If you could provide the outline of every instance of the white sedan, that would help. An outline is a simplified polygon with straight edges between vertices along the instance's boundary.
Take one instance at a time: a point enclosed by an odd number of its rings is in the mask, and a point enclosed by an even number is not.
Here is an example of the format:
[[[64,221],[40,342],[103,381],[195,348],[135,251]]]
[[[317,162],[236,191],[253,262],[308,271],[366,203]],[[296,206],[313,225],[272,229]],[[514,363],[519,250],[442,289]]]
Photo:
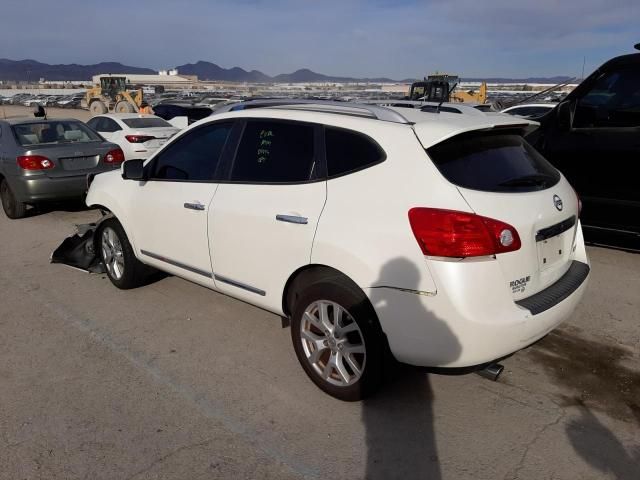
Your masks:
[[[119,145],[124,153],[125,160],[134,159],[145,159],[149,157],[159,148],[166,143],[169,138],[181,130],[161,118],[154,115],[134,113],[96,115],[88,121],[87,125],[107,140]]]
[[[531,120],[536,120],[548,113],[558,104],[555,103],[541,103],[537,104],[520,104],[501,110],[501,113],[517,116]]]

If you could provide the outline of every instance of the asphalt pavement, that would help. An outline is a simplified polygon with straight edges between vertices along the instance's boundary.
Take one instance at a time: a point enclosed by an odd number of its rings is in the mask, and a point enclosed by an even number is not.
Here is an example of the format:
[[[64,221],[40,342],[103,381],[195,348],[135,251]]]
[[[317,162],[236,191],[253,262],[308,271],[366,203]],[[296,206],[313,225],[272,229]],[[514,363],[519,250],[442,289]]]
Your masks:
[[[326,396],[309,381],[296,361],[288,329],[283,329],[279,317],[175,277],[167,277],[145,287],[128,291],[116,290],[105,276],[89,274],[48,261],[51,252],[79,224],[97,219],[100,213],[69,204],[13,222],[0,214],[0,479],[206,479],[210,478],[459,479],[639,479],[640,472],[640,254],[589,246],[593,272],[586,298],[568,322],[539,343],[505,360],[505,371],[497,383],[472,375],[443,376],[410,368],[395,367],[382,393],[364,402],[344,403]]]

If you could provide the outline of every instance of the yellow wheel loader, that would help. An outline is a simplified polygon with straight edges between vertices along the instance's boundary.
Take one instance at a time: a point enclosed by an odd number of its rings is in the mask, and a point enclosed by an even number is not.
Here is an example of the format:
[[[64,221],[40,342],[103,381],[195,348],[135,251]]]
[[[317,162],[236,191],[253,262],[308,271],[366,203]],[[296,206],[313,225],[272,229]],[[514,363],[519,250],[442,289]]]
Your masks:
[[[420,100],[432,102],[462,102],[484,104],[487,100],[487,86],[486,82],[482,82],[478,91],[460,91],[455,88],[460,82],[459,77],[455,75],[439,74],[427,76],[423,81],[414,82],[411,86],[407,100]]]
[[[143,93],[142,89],[136,90],[128,90],[127,86],[126,77],[120,76],[105,75],[99,77],[99,84],[88,90],[85,98],[82,102],[82,106],[90,111],[93,116],[106,113],[129,113],[138,112],[142,103],[143,97]]]

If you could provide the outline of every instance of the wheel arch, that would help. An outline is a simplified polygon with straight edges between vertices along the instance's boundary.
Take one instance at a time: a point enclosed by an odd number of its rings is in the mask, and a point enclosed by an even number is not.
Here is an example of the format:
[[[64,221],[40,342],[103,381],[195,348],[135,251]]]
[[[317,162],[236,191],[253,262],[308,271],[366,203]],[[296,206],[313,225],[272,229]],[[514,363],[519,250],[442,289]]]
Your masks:
[[[286,283],[283,291],[282,302],[282,310],[288,318],[292,313],[292,309],[295,301],[304,287],[320,280],[330,279],[336,277],[340,277],[347,280],[353,287],[361,291],[368,301],[368,297],[364,291],[350,276],[339,270],[328,265],[320,264],[309,264],[301,267],[291,274]]]
[[[119,214],[119,208],[111,208],[108,206],[110,202],[105,202],[103,198],[102,201],[95,201],[87,202],[87,206],[101,210],[104,214],[96,223],[96,231],[102,222],[110,218],[116,219],[122,227],[133,249],[134,253],[137,252],[136,241],[129,228],[128,227],[128,222],[123,221],[123,217]]]

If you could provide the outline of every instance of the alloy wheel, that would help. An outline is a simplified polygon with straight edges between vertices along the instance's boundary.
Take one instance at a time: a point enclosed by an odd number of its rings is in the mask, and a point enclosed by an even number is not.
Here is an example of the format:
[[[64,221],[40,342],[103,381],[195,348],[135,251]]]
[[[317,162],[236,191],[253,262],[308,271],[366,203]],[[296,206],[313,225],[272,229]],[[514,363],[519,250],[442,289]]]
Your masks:
[[[301,319],[300,332],[300,340],[307,360],[316,373],[325,381],[337,386],[349,386],[357,382],[362,376],[366,363],[366,350],[363,335],[357,323],[345,309],[337,303],[325,300],[318,300],[309,305],[305,310]]]
[[[121,242],[115,230],[110,227],[107,227],[103,229],[101,236],[101,243],[102,255],[105,266],[110,275],[116,280],[120,280],[124,274],[124,270],[125,266],[124,261],[124,255]]]

